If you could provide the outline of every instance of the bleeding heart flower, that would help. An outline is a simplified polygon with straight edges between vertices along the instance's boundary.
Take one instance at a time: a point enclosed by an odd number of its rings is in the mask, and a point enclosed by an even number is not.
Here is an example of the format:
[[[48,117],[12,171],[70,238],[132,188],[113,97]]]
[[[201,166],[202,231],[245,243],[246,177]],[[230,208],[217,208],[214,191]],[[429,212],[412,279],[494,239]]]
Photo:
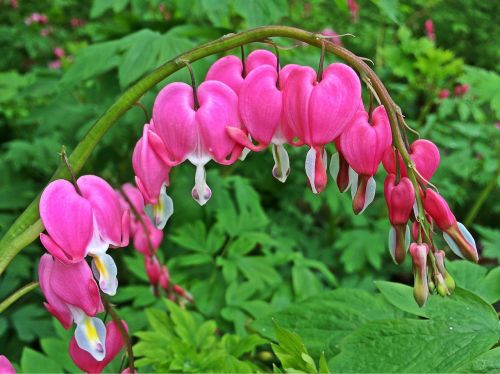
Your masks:
[[[228,55],[217,60],[209,69],[206,76],[206,80],[213,80],[223,82],[232,89],[237,95],[247,75],[254,69],[263,65],[268,65],[276,69],[277,59],[275,55],[269,51],[265,50],[255,50],[249,54],[245,61],[245,66],[239,58],[233,55]]]
[[[429,247],[424,243],[422,244],[412,243],[409,250],[412,258],[414,277],[414,284],[413,291],[414,297],[419,306],[423,306],[426,302],[429,294],[429,290],[427,278],[427,256],[429,252]]]
[[[146,273],[151,284],[155,289],[158,285],[160,280],[160,278],[162,271],[162,267],[158,260],[156,256],[145,256],[144,259],[144,263],[146,271]]]
[[[478,262],[478,253],[474,238],[463,224],[457,221],[444,198],[432,189],[426,189],[423,201],[424,209],[432,218],[441,231],[443,231],[443,236],[446,242],[456,255],[474,262]]]
[[[40,216],[48,234],[41,234],[40,239],[47,250],[58,259],[66,263],[75,263],[81,261],[89,253],[93,258],[93,268],[102,291],[111,295],[116,294],[117,282],[116,276],[117,270],[114,261],[106,252],[109,247],[123,247],[128,245],[130,220],[129,211],[123,210],[117,195],[110,185],[100,177],[89,175],[80,177],[77,181],[78,192],[70,182],[63,180],[52,181],[43,192],[40,202]]]
[[[432,40],[430,41],[435,41],[436,39],[435,31],[433,22],[431,19],[427,19],[425,22],[425,28],[428,39]]]
[[[328,66],[318,81],[315,71],[309,67],[297,67],[292,70],[285,85],[283,95],[283,106],[284,118],[292,133],[310,147],[306,159],[306,172],[313,193],[319,193],[325,188],[327,180],[326,171],[326,153],[323,147],[332,141],[343,132],[355,114],[361,99],[361,87],[359,79],[354,71],[348,65],[337,63]]]
[[[169,184],[169,177],[170,167],[163,161],[159,157],[153,149],[149,141],[150,137],[148,134],[150,133],[158,139],[154,132],[153,120],[151,123],[144,126],[143,135],[138,141],[134,150],[132,159],[133,167],[136,175],[135,179],[136,183],[144,198],[146,204],[145,211],[158,229],[163,229],[173,212],[173,200],[166,194],[166,188]]]
[[[8,359],[4,355],[0,355],[0,373],[5,374],[16,374],[16,372],[14,368]]]
[[[211,159],[221,164],[228,165],[234,163],[241,153],[243,147],[235,142],[227,133],[227,126],[242,128],[238,110],[238,99],[233,90],[223,83],[215,81],[206,81],[198,87],[199,108],[195,106],[192,87],[183,83],[172,83],[163,88],[156,98],[153,109],[153,117],[155,125],[155,132],[149,131],[148,136],[154,150],[167,165],[173,166],[181,163],[187,159],[196,166],[195,186],[192,192],[193,197],[200,205],[204,205],[209,199],[211,195],[211,191],[206,182],[205,164]]]
[[[384,106],[379,106],[373,111],[371,120],[363,107],[357,113],[351,123],[340,136],[340,143],[343,155],[351,168],[350,180],[352,199],[353,197],[353,209],[356,215],[362,213],[373,200],[375,193],[376,182],[373,177],[375,174],[386,150],[391,148],[392,138],[391,130],[388,118]]]
[[[106,323],[105,330],[105,350],[106,354],[102,358],[97,359],[86,351],[82,350],[75,338],[72,338],[69,345],[69,353],[76,366],[86,373],[101,373],[106,366],[115,358],[125,345],[125,342],[120,332],[117,324],[113,321]],[[121,321],[126,331],[129,331],[125,321]]]
[[[144,215],[142,220],[146,227],[144,227],[142,223],[138,223],[135,230],[133,237],[133,245],[136,250],[141,253],[147,256],[152,256],[158,249],[163,239],[163,231],[155,227],[151,222],[148,217]]]
[[[57,318],[64,328],[68,329],[74,321],[77,325],[74,338],[81,349],[85,350],[98,360],[102,360],[105,354],[105,348],[103,344],[106,334],[103,322],[94,316],[104,310],[98,287],[92,275],[92,271],[84,260],[74,264],[65,264],[45,253],[41,258],[38,268],[40,287],[47,301],[44,305],[49,312]]]
[[[279,72],[272,65],[261,65],[250,72],[243,82],[239,94],[239,109],[242,121],[251,138],[260,143],[257,147],[249,139],[245,131],[239,128],[229,127],[228,131],[230,136],[236,141],[247,148],[256,152],[266,148],[271,142],[275,165],[273,169],[273,176],[284,183],[290,171],[289,157],[284,147],[285,143],[293,143],[293,134],[286,124],[282,115],[282,102],[283,90],[287,79],[293,69],[297,68],[297,65],[287,65]]]
[[[410,240],[410,233],[407,223],[410,217],[415,199],[415,192],[411,181],[406,177],[401,178],[396,185],[396,176],[393,174],[388,174],[384,184],[384,193],[389,213],[389,219],[392,226],[389,232],[389,247],[392,258],[396,263],[400,264],[404,261]]]
[[[420,139],[413,142],[410,147],[410,157],[413,161],[418,172],[429,182],[439,165],[440,159],[439,149],[433,143],[428,140]],[[388,174],[389,173],[396,174],[395,159],[393,148],[388,148],[385,152],[382,161],[384,167]],[[406,177],[408,176],[407,170],[404,162],[400,154],[398,153],[401,176]]]

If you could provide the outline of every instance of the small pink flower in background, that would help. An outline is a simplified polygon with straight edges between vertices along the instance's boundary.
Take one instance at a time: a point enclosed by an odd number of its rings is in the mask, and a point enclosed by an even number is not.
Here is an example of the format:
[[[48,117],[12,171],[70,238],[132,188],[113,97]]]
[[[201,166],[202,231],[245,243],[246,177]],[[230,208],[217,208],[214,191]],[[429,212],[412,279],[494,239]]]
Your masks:
[[[19,6],[18,0],[10,0],[11,7],[14,9],[17,9]]]
[[[424,25],[427,37],[432,41],[435,41],[436,39],[434,24],[432,20],[431,19],[427,19]]]
[[[8,359],[4,355],[0,355],[0,373],[5,374],[16,374],[16,372],[14,368]]]
[[[70,342],[69,349],[69,353],[76,366],[86,373],[101,373],[106,366],[115,358],[125,345],[125,343],[117,325],[113,320],[105,325],[105,354],[102,358],[98,359],[95,358],[86,351],[80,348],[75,338],[73,337]],[[121,321],[126,331],[129,331],[125,321]]]
[[[359,18],[359,6],[356,2],[355,0],[347,0],[348,9],[349,9],[351,15],[352,21],[353,22],[355,23],[358,22]]]
[[[44,37],[48,37],[52,32],[52,28],[51,27],[47,27],[40,30],[40,36]]]
[[[48,22],[48,18],[45,14],[34,12],[36,13],[33,13],[28,17],[24,21],[26,25],[37,24],[47,24]]]
[[[500,129],[500,122],[496,122],[495,124],[495,128],[498,129]]]
[[[48,67],[51,69],[60,69],[62,65],[61,60],[53,60],[48,63]]]
[[[440,99],[445,99],[449,97],[450,95],[450,91],[447,89],[443,89],[439,92],[438,97]]]
[[[76,18],[72,18],[70,21],[71,26],[74,28],[76,28],[84,26],[86,23],[86,21],[82,19]]]
[[[342,46],[342,42],[341,39],[337,33],[331,28],[326,28],[321,31],[321,33],[322,35],[331,37],[328,39],[333,42],[333,44],[337,45],[338,46]]]
[[[461,97],[465,95],[469,90],[470,86],[467,84],[461,84],[463,85],[459,85],[455,86],[454,91],[454,95],[457,97]]]
[[[63,48],[59,47],[55,47],[53,50],[53,54],[59,59],[65,56],[65,52]]]

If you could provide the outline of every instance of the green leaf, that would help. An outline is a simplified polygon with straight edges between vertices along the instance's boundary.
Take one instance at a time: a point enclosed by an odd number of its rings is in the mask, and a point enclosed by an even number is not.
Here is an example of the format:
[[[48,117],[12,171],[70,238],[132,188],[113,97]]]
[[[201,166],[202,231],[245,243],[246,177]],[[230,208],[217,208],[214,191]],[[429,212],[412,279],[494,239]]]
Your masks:
[[[294,371],[298,370],[306,372],[316,372],[316,368],[311,357],[307,355],[307,350],[302,341],[299,335],[281,327],[276,323],[274,321],[274,330],[278,344],[273,344],[271,345],[274,352],[280,361],[283,367],[287,371],[291,369]]]
[[[400,23],[399,0],[372,0],[373,3],[380,9],[382,13],[386,16],[392,21],[398,24]]]
[[[500,372],[500,347],[497,347],[479,356],[457,369],[456,371],[470,374],[473,373],[488,373],[495,374]]]
[[[398,308],[404,311],[415,315],[425,317],[429,317],[424,308],[419,307],[419,306],[414,299],[413,296],[409,297],[410,294],[413,295],[413,291],[411,287],[398,283],[391,282],[385,281],[374,281],[375,284],[385,298],[392,304]]]
[[[365,291],[354,289],[338,289],[333,291],[324,292],[303,301],[291,305],[270,315],[258,318],[252,325],[257,332],[271,339],[276,339],[273,333],[272,318],[283,327],[293,331],[301,336],[311,355],[318,359],[323,351],[327,357],[332,357],[338,350],[338,345],[341,339],[364,324],[372,320],[391,319],[402,314],[380,298],[372,295]]]
[[[500,327],[496,313],[493,308],[479,297],[465,290],[457,288],[452,296],[444,298],[434,295],[429,300],[424,310],[430,318],[426,320],[410,319],[397,319],[371,322],[363,326],[345,338],[340,345],[341,352],[328,363],[332,371],[349,372],[434,372],[453,371],[485,352],[498,341],[500,334]],[[390,358],[381,360],[380,356]],[[408,291],[408,298],[413,296]]]
[[[63,372],[63,369],[58,362],[53,361],[42,354],[30,348],[26,347],[23,350],[20,363],[22,371],[28,373],[54,373]]]
[[[278,24],[282,17],[286,16],[288,5],[285,0],[273,0],[275,1],[261,0],[246,1],[244,0],[236,0],[235,9],[246,21],[247,27],[253,27],[262,26],[268,24]]]

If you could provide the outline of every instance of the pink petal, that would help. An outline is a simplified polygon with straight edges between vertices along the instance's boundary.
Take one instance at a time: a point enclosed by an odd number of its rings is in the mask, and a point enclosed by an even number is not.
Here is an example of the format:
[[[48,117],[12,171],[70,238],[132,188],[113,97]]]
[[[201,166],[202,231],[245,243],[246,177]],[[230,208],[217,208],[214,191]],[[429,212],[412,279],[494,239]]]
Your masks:
[[[328,66],[324,71],[322,80],[315,86],[310,98],[309,116],[311,136],[311,140],[313,144],[323,145],[329,143],[339,136],[352,119],[357,111],[361,95],[361,87],[359,79],[354,70],[345,64],[337,63]]]
[[[168,85],[162,89],[156,98],[153,108],[152,119],[153,117],[155,131],[161,139],[171,159],[177,163],[183,162],[196,148],[198,140],[193,99],[193,92],[191,86],[184,83],[177,82]]]
[[[200,107],[196,114],[199,131],[202,141],[202,145],[216,162],[222,163],[235,149],[236,143],[228,134],[226,128],[230,126],[238,128],[242,128],[238,110],[238,98],[234,92],[227,86],[221,82],[213,81],[206,81],[198,87],[198,94],[200,102]]]
[[[105,345],[106,355],[102,361],[98,361],[89,353],[79,347],[74,337],[72,337],[69,346],[69,353],[74,363],[83,371],[89,373],[101,373],[106,366],[117,356],[121,349],[125,346],[125,342],[115,322],[111,321],[106,324],[106,338]],[[124,321],[122,321],[126,330],[128,331],[128,327]]]
[[[131,202],[134,207],[139,213],[143,213],[144,211],[144,200],[142,195],[138,188],[137,188],[133,185],[131,183],[127,183],[122,186],[122,189],[125,194]],[[126,209],[129,209],[129,204],[123,199],[122,203],[122,207]]]
[[[66,329],[70,327],[73,320],[72,315],[65,302],[53,290],[51,286],[51,280],[55,259],[49,254],[44,254],[40,259],[38,270],[38,274],[40,287],[44,296],[47,301],[44,305],[48,311],[56,317],[63,326]]]
[[[153,133],[149,130],[148,123],[144,127],[143,136],[137,143],[134,149],[132,160],[133,168],[136,175],[137,184],[144,198],[145,203],[150,204],[156,204],[163,183],[168,180],[168,177],[170,168],[164,164],[150,146],[149,140],[150,140]]]
[[[4,355],[0,355],[0,373],[5,374],[16,374],[16,372],[14,368],[10,362]]]
[[[276,85],[277,79],[277,73],[274,67],[264,65],[259,67],[251,72],[246,78],[241,88],[239,96],[239,108],[242,120],[246,129],[255,140],[266,145],[270,143],[281,121],[282,101],[282,94]]]
[[[283,93],[283,113],[285,121],[291,132],[307,144],[312,145],[311,140],[311,136],[309,126],[309,102],[311,94],[313,90],[316,79],[316,73],[311,67],[297,67],[291,71],[286,81]]]
[[[275,54],[267,50],[260,49],[252,52],[247,56],[245,63],[246,72],[247,76],[255,69],[261,66],[266,65],[271,66],[276,71],[277,59]]]
[[[65,264],[56,260],[53,264],[52,270],[49,281],[50,287],[55,295],[66,303],[81,309],[89,316],[94,316],[103,310],[103,306],[101,300],[98,287],[93,277],[92,272],[88,264],[84,261],[73,264]]]
[[[428,140],[424,139],[419,139],[412,143],[411,147],[411,157],[415,162],[417,169],[424,178],[428,181],[431,179],[438,167],[440,162],[440,155],[439,150],[435,144]]]
[[[238,57],[231,55],[220,58],[216,61],[210,68],[207,73],[206,77],[206,81],[213,80],[225,83],[228,86],[236,93],[239,93],[239,91],[244,79],[242,75],[243,67],[241,60]]]
[[[86,254],[87,247],[92,238],[93,232],[93,221],[91,204],[77,193],[73,185],[69,182],[65,180],[57,180],[50,183],[45,189],[42,194],[39,207],[41,219],[51,240],[44,236],[41,238],[44,245],[47,244],[47,250],[60,260],[66,262],[74,262],[82,260]]]
[[[140,222],[138,222],[135,233],[134,238],[133,245],[136,250],[145,255],[150,256],[154,254],[150,250],[148,242],[148,236],[154,251],[154,252],[158,249],[163,239],[163,231],[156,228],[151,222],[148,217],[144,215],[142,218],[144,222],[146,227],[146,232],[143,226]]]
[[[121,246],[123,242],[128,242],[128,238],[125,234],[128,236],[128,232],[123,232],[122,227],[122,220],[123,212],[117,195],[113,188],[103,179],[94,175],[87,175],[79,177],[77,183],[83,196],[89,201],[92,206],[92,211],[97,223],[99,232],[102,239],[109,244],[115,246]]]

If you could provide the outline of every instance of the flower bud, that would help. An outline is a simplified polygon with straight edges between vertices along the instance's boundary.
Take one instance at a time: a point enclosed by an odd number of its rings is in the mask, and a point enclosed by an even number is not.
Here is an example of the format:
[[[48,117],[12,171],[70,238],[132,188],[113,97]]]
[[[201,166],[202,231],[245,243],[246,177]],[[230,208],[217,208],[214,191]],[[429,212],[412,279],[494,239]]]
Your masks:
[[[443,232],[443,237],[454,253],[461,257],[474,262],[478,262],[478,254],[474,238],[472,236],[465,226],[459,222],[457,222],[446,201],[436,192],[431,189],[426,189],[423,203],[425,211],[429,214]]]
[[[146,273],[151,284],[155,287],[159,283],[162,270],[161,266],[156,256],[146,256],[144,257],[144,261],[146,272]]]
[[[429,294],[429,287],[427,281],[427,256],[429,252],[429,248],[426,243],[420,244],[412,243],[409,250],[411,255],[413,264],[414,280],[414,287],[413,291],[414,297],[419,306],[423,306],[426,302]]]
[[[443,297],[451,295],[450,294],[450,292],[443,277],[441,273],[437,273],[435,276],[437,284],[437,290],[439,295]]]
[[[445,252],[441,250],[439,250],[435,252],[435,254],[436,264],[440,273],[443,275],[446,286],[451,294],[454,290],[456,285],[454,280],[453,278],[446,269],[444,264],[445,256]]]

